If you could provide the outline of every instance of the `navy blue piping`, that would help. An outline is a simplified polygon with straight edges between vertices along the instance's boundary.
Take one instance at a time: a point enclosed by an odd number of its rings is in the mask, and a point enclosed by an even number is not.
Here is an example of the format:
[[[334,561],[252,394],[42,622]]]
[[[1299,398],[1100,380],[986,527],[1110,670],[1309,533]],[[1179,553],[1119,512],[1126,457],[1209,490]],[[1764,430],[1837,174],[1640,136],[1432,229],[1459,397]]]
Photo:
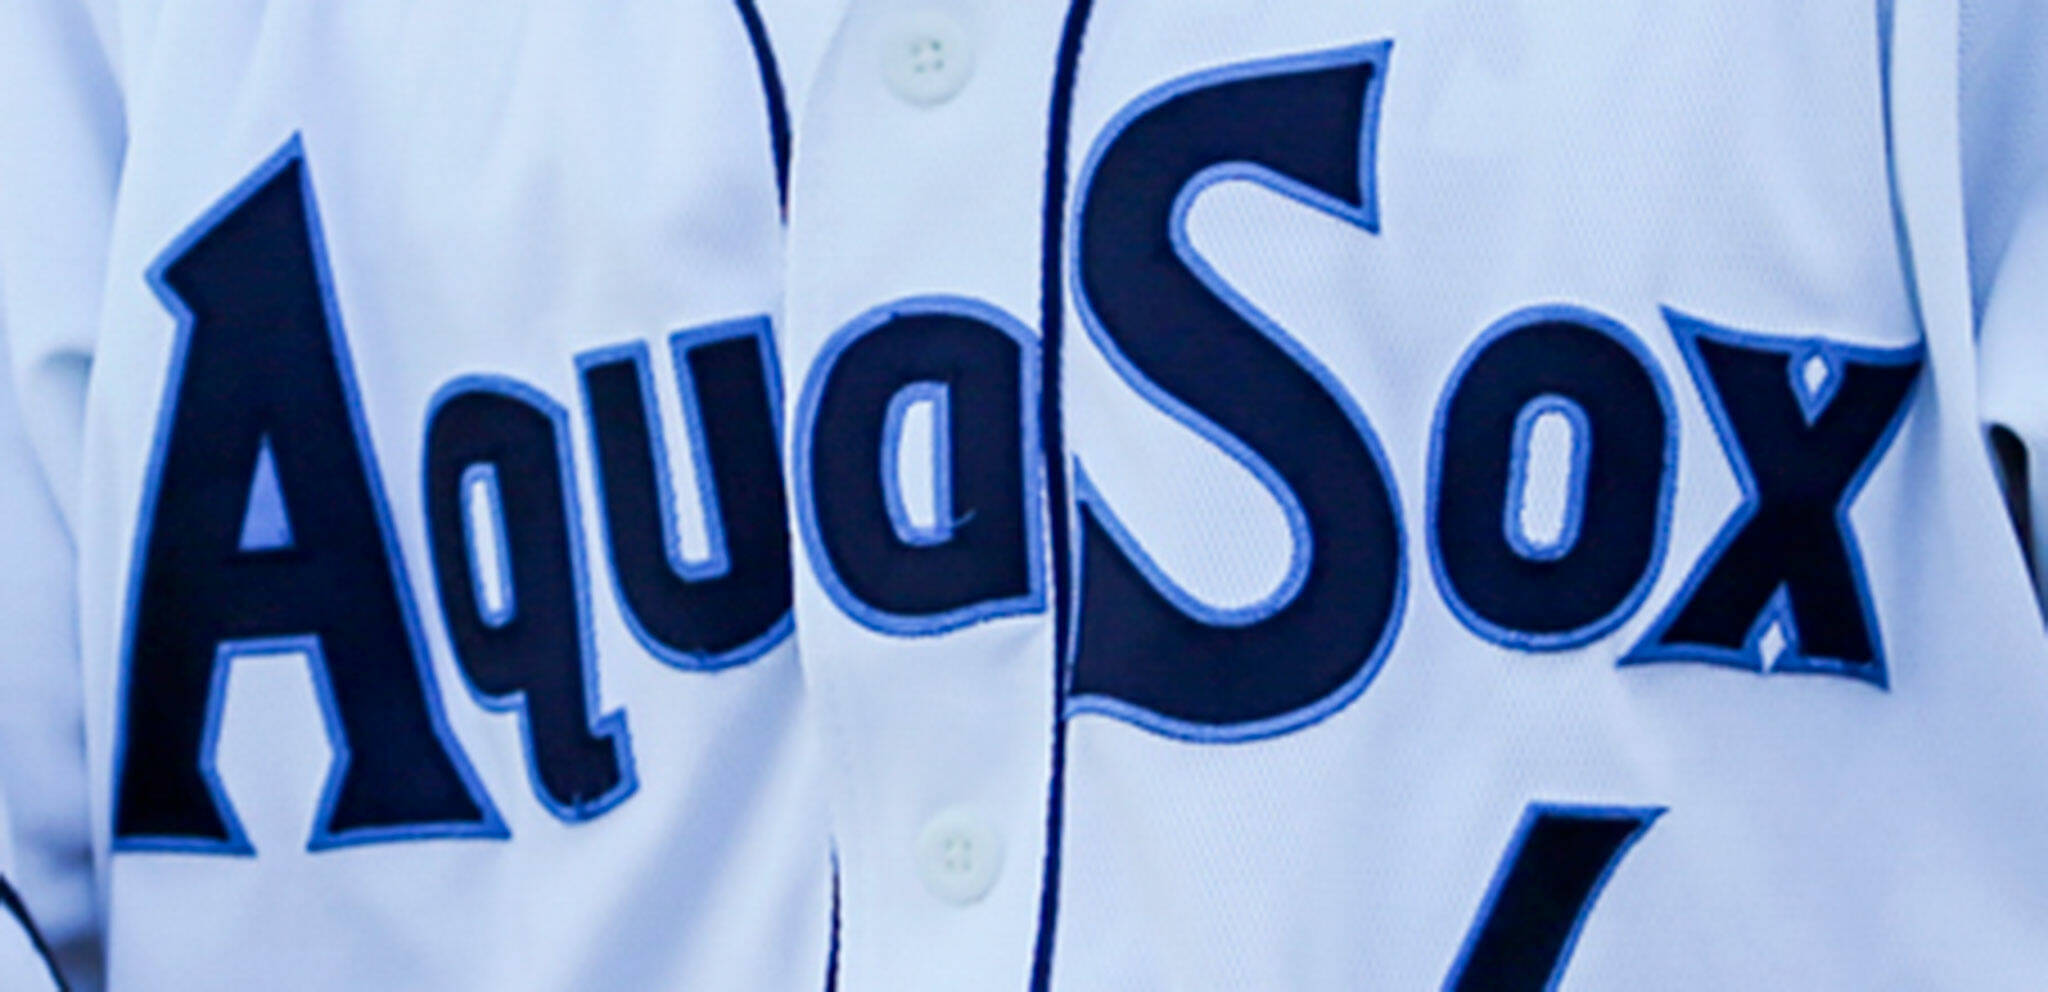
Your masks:
[[[33,946],[60,992],[69,988],[56,965],[53,953],[28,912],[22,899],[4,877],[0,877],[0,906],[13,915],[32,942]]]
[[[1051,554],[1055,645],[1051,749],[1041,901],[1030,983],[1032,992],[1049,990],[1057,925],[1067,724],[1064,718],[1072,643],[1074,600],[1067,466],[1061,417],[1062,299],[1062,254],[1067,193],[1067,173],[1073,93],[1083,38],[1094,0],[1072,0],[1063,26],[1049,112],[1041,271],[1041,397],[1040,424]]]
[[[841,924],[841,885],[838,861],[835,849],[831,858],[829,943],[824,986],[824,992],[836,992],[839,967]]]
[[[1917,276],[1917,263],[1906,217],[1897,164],[1891,65],[1894,48],[1895,0],[1876,0],[1875,9],[1877,24],[1878,62],[1887,188],[1900,265],[1909,306],[1923,341],[1926,337],[1926,323]],[[1975,339],[1977,325],[1972,314],[1972,334]]]
[[[753,0],[734,0],[742,19],[760,72],[775,163],[778,203],[785,219],[787,215],[791,150],[791,129],[786,99],[777,62],[765,24]]]

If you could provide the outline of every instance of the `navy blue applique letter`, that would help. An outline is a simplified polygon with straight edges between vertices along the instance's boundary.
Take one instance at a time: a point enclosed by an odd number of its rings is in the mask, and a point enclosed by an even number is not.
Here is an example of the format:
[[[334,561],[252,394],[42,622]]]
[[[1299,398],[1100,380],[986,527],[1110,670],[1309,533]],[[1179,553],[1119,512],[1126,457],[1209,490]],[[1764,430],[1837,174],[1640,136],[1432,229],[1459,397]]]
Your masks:
[[[300,653],[308,662],[334,751],[312,847],[417,837],[504,836],[504,829],[445,724],[350,371],[345,341],[333,301],[304,160],[295,140],[166,254],[152,281],[181,324],[139,529],[115,781],[115,847],[253,854],[214,769],[214,747],[230,664],[242,655]]]
[[[691,431],[699,499],[711,547],[705,560],[682,558],[665,444],[645,347],[637,344],[594,351],[578,359],[597,457],[599,490],[615,586],[628,624],[643,646],[660,659],[684,669],[716,669],[749,662],[788,637],[792,586],[779,436],[780,393],[767,318],[754,317],[689,329],[673,334],[671,349],[687,429]]]
[[[1224,180],[1252,181],[1376,232],[1373,148],[1389,45],[1377,43],[1196,74],[1140,98],[1107,127],[1079,177],[1075,248],[1077,309],[1092,338],[1129,384],[1254,473],[1285,511],[1294,535],[1293,565],[1276,593],[1247,609],[1208,608],[1174,584],[1126,531],[1100,492],[1077,470],[1080,529],[1078,620],[1070,710],[1109,713],[1188,740],[1243,740],[1293,729],[1334,711],[1364,688],[1394,636],[1405,568],[1398,508],[1389,471],[1364,417],[1330,373],[1211,271],[1186,238],[1184,211],[1201,189]]]
[[[562,820],[585,820],[613,807],[633,791],[635,782],[624,713],[599,716],[595,650],[566,411],[533,388],[502,378],[466,377],[444,387],[431,406],[425,443],[425,499],[438,591],[457,658],[474,693],[489,708],[520,712],[535,792],[545,807]]]
[[[985,304],[963,298],[931,297],[897,301],[866,313],[838,332],[817,361],[800,404],[797,440],[798,506],[808,552],[828,592],[845,612],[874,629],[899,634],[929,634],[996,617],[1041,611],[1044,604],[1036,415],[1038,361],[1034,337],[1012,318]],[[922,457],[929,466],[931,520],[912,519],[902,481],[904,457]],[[910,409],[929,409],[932,443],[926,452],[905,452],[902,442]]]
[[[1908,398],[1923,363],[1921,346],[1887,349],[1849,346],[1822,340],[1784,339],[1730,330],[1667,310],[1744,493],[1744,500],[1711,544],[1671,605],[1627,662],[1700,661],[1762,671],[1762,635],[1776,620],[1785,644],[1771,671],[1842,674],[1884,687],[1887,681],[1879,631],[1848,510],[1903,422]]]

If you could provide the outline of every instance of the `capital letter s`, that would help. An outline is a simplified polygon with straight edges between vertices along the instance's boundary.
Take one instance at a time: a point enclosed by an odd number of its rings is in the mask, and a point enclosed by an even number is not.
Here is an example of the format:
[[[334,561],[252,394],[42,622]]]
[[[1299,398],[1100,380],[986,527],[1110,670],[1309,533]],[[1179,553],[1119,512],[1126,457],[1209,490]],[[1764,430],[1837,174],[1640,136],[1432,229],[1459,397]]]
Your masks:
[[[1202,188],[1222,180],[1250,180],[1375,232],[1378,224],[1372,181],[1377,110],[1390,44],[1382,42],[1204,72],[1168,84],[1137,100],[1105,129],[1080,176],[1074,249],[1077,308],[1092,338],[1124,378],[1156,405],[1210,440],[1255,474],[1288,513],[1295,544],[1289,577],[1265,603],[1231,612],[1205,606],[1177,587],[1150,559],[1079,469],[1079,607],[1069,710],[1105,712],[1173,736],[1206,741],[1245,740],[1286,732],[1336,711],[1365,687],[1394,637],[1405,567],[1396,494],[1371,429],[1333,377],[1291,337],[1236,296],[1202,261],[1187,241],[1183,213]]]

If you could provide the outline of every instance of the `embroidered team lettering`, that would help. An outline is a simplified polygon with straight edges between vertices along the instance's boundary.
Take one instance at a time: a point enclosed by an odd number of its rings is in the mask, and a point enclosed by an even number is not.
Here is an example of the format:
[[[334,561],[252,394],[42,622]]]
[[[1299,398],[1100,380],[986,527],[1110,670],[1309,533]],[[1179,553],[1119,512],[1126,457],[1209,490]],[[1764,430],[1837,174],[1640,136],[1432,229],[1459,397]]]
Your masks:
[[[504,827],[445,722],[369,438],[364,429],[312,211],[310,183],[296,143],[280,153],[168,255],[152,280],[182,325],[140,524],[116,761],[113,843],[117,848],[254,853],[213,770],[213,745],[229,667],[246,655],[298,649],[308,659],[335,755],[310,843],[313,847],[421,836],[503,836]]]
[[[330,287],[309,166],[294,139],[167,252],[152,281],[180,324],[138,535],[116,754],[113,842],[116,849],[254,854],[215,769],[213,750],[230,667],[243,657],[297,655],[308,663],[334,756],[310,848],[429,837],[508,838],[509,831],[448,726],[374,450],[356,395],[345,330]],[[457,668],[478,705],[518,717],[535,801],[564,822],[596,818],[632,796],[637,783],[626,711],[598,712],[597,668],[569,410],[533,386],[500,376],[459,376],[428,404],[421,475],[433,574]],[[678,545],[644,347],[602,348],[579,361],[620,612],[651,655],[687,671],[748,663],[789,636],[791,592],[773,352],[764,316],[681,331],[670,338],[713,549],[708,560],[681,561]]]
[[[1666,316],[1685,351],[1746,497],[1632,661],[1695,660],[1761,670],[1760,637],[1773,620],[1784,628],[1787,647],[1774,666],[1777,671],[1829,672],[1886,684],[1878,630],[1847,509],[1902,422],[1902,410],[1922,364],[1919,349],[1882,350],[1847,346],[1823,340],[1782,340],[1730,330],[1669,310]]]
[[[1180,739],[1229,742],[1291,732],[1363,693],[1396,640],[1411,568],[1430,567],[1447,608],[1479,638],[1527,652],[1562,650],[1598,640],[1641,611],[1660,569],[1683,567],[1685,578],[1622,664],[1691,662],[1887,682],[1882,634],[1848,510],[1898,432],[1923,361],[1919,347],[1884,349],[1733,327],[1670,310],[1661,329],[1634,328],[1586,307],[1533,300],[1480,330],[1441,388],[1430,446],[1426,521],[1403,521],[1399,486],[1363,409],[1316,357],[1203,265],[1183,230],[1182,206],[1205,184],[1253,181],[1377,236],[1376,131],[1391,45],[1376,43],[1204,72],[1143,95],[1106,127],[1076,178],[1071,249],[1078,322],[1127,386],[1253,474],[1290,522],[1291,566],[1264,601],[1226,610],[1200,602],[1157,565],[1076,461],[1074,533],[1048,534],[1038,335],[984,301],[935,295],[873,308],[831,337],[807,373],[792,418],[793,514],[824,589],[845,613],[889,636],[918,637],[1046,609],[1049,582],[1073,582],[1069,712],[1101,712]],[[311,846],[427,837],[507,837],[504,823],[448,727],[326,271],[310,172],[294,141],[166,253],[154,281],[181,326],[138,530],[115,781],[115,847],[250,854],[211,755],[229,667],[251,654],[297,653],[308,663],[335,756]],[[454,660],[474,704],[518,718],[535,802],[569,823],[601,816],[635,794],[629,712],[600,712],[584,527],[598,525],[620,615],[650,657],[687,673],[748,663],[790,635],[791,561],[780,438],[782,399],[767,318],[753,317],[675,332],[668,343],[711,553],[683,559],[651,358],[643,343],[598,348],[576,358],[580,410],[505,377],[459,376],[425,410],[422,485],[432,574]],[[1680,432],[1671,381],[1642,341],[1671,333],[1743,497],[1695,561],[1666,562]],[[1565,458],[1556,519],[1532,526],[1528,498],[1543,457]],[[596,507],[579,506],[573,420],[589,432]],[[1048,541],[1072,541],[1073,574],[1047,578]],[[1636,828],[1606,827],[1588,862],[1603,864]],[[1768,662],[1762,643],[1774,628],[1785,646]]]
[[[1377,111],[1391,46],[1377,43],[1202,72],[1141,96],[1106,126],[1075,181],[1074,308],[1091,339],[1131,388],[1241,465],[1262,483],[1291,525],[1293,565],[1275,593],[1254,605],[1225,611],[1198,601],[1155,564],[1076,461],[1075,603],[1069,712],[1100,712],[1191,741],[1244,740],[1295,729],[1340,707],[1367,685],[1396,635],[1407,566],[1397,492],[1370,423],[1313,354],[1249,306],[1204,263],[1184,234],[1182,207],[1208,183],[1252,181],[1377,235],[1374,175]],[[1506,315],[1480,334],[1443,386],[1431,448],[1425,544],[1448,608],[1478,636],[1525,651],[1561,650],[1599,639],[1639,612],[1666,554],[1679,438],[1670,384],[1635,329],[1587,307],[1537,302]],[[1887,349],[1729,328],[1670,310],[1665,316],[1745,496],[1626,664],[1691,661],[1778,672],[1818,672],[1886,685],[1881,636],[1848,510],[1902,423],[1923,360],[1920,346]],[[841,472],[835,486],[798,485],[799,517],[840,574],[879,563],[852,550],[880,527],[828,512],[860,486]],[[816,476],[897,461],[875,429],[849,443],[829,416],[800,418],[796,437]],[[1547,430],[1569,438],[1561,523],[1533,537],[1523,516],[1537,436]],[[931,466],[958,517],[981,508],[960,498],[959,451],[991,445],[984,428]],[[916,625],[873,621],[882,605],[845,584],[835,591],[850,615],[893,633],[924,633]],[[811,370],[812,381],[845,389],[842,353],[829,348]],[[1028,533],[981,562],[1036,560]],[[955,404],[975,387],[961,376],[946,383]],[[1767,662],[1763,637],[1775,626],[1784,646]],[[974,615],[973,603],[945,599],[948,615]],[[959,591],[935,575],[932,596]],[[1043,499],[1030,487],[1002,502]],[[899,376],[894,366],[858,375]],[[976,333],[964,318],[952,333]]]

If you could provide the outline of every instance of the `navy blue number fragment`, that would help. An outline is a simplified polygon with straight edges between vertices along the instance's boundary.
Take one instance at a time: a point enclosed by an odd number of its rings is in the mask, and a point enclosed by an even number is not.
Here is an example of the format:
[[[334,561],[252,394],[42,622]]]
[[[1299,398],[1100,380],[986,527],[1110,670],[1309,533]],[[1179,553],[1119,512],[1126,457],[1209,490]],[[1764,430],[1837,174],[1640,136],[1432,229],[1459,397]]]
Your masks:
[[[1923,362],[1921,346],[1881,350],[1818,340],[1781,339],[1729,330],[1667,310],[1746,498],[1706,551],[1672,605],[1628,662],[1692,660],[1763,670],[1759,640],[1773,619],[1780,621],[1786,648],[1772,669],[1849,675],[1884,687],[1887,681],[1876,620],[1847,512],[1896,433]]]
[[[295,140],[167,254],[152,280],[182,324],[140,524],[117,758],[114,841],[117,848],[253,853],[214,772],[213,748],[230,665],[237,655],[299,651],[308,657],[334,751],[312,847],[422,836],[505,834],[445,725],[349,372],[346,347],[333,305],[304,161]]]
[[[1534,992],[1553,988],[1562,977],[1580,929],[1600,891],[1624,855],[1664,810],[1532,804],[1527,810],[1444,987],[1451,992]]]
[[[687,428],[691,430],[699,495],[711,550],[704,561],[686,561],[681,554],[665,446],[645,348],[635,345],[592,352],[578,360],[592,427],[611,563],[623,613],[641,643],[662,660],[687,669],[715,669],[749,661],[787,637],[790,629],[791,576],[779,434],[780,396],[766,318],[751,318],[681,331],[670,339]]]
[[[458,661],[478,698],[491,708],[520,710],[536,794],[551,812],[566,820],[586,820],[629,796],[635,784],[623,712],[596,719],[597,682],[566,413],[535,390],[505,380],[469,378],[450,383],[436,398],[428,420],[424,474],[427,516],[439,594]]]
[[[1196,740],[1239,740],[1282,732],[1330,713],[1361,691],[1393,637],[1402,589],[1402,540],[1393,485],[1370,428],[1336,380],[1295,341],[1244,301],[1203,262],[1185,236],[1184,211],[1201,189],[1220,180],[1251,180],[1374,232],[1373,140],[1389,45],[1376,43],[1321,54],[1238,66],[1177,81],[1137,101],[1109,125],[1080,177],[1075,238],[1077,310],[1097,345],[1140,394],[1224,450],[1259,478],[1289,518],[1295,546],[1289,576],[1266,601],[1241,610],[1210,609],[1173,584],[1121,525],[1101,494],[1080,477],[1079,631],[1072,666],[1072,710],[1112,713],[1156,730]]]
[[[885,305],[854,320],[828,343],[809,380],[800,405],[797,454],[799,506],[809,552],[829,593],[849,615],[876,629],[899,634],[931,633],[994,617],[1044,609],[1039,546],[1039,476],[1033,415],[1037,399],[1035,339],[1012,318],[983,303],[957,298],[918,298]],[[903,485],[905,457],[925,457],[930,468],[932,520],[914,520]],[[929,452],[908,452],[901,446],[910,409],[928,407],[933,441]]]
[[[1519,312],[1496,325],[1462,361],[1439,412],[1432,469],[1432,534],[1440,583],[1455,611],[1472,629],[1498,642],[1523,647],[1562,648],[1594,637],[1628,614],[1646,591],[1663,537],[1676,444],[1673,419],[1662,382],[1632,345],[1628,332],[1602,316],[1575,308],[1543,307]],[[1539,545],[1525,538],[1520,517],[1527,495],[1531,425],[1553,411],[1571,426],[1571,461],[1564,519],[1555,541]]]

